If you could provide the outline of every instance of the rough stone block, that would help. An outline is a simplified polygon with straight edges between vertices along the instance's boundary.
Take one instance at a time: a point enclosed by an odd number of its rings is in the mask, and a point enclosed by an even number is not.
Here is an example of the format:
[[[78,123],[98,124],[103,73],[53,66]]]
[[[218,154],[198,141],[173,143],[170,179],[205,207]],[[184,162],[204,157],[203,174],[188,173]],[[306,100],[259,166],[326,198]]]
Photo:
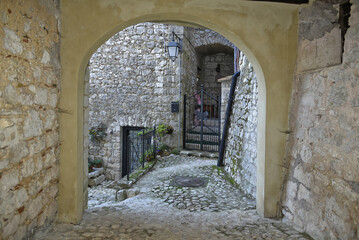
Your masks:
[[[92,179],[89,179],[88,184],[90,186],[96,186],[101,183],[105,180],[105,175],[101,175],[97,177]]]
[[[16,233],[14,235],[14,239],[24,239],[26,234],[26,227],[24,226],[20,226],[16,231]]]
[[[42,111],[40,114],[40,116],[43,120],[43,124],[45,129],[50,129],[54,128],[55,124],[53,123],[56,121],[57,117],[55,112],[51,110],[45,110],[47,111]]]
[[[34,103],[40,105],[46,105],[47,103],[48,93],[47,89],[38,87],[36,88],[35,89],[35,93],[34,91],[35,96]]]
[[[8,221],[8,222],[5,226],[3,230],[3,236],[5,239],[9,238],[9,236],[13,235],[17,229],[20,221],[20,216],[21,215],[17,214],[16,215],[12,217],[12,219]]]
[[[48,64],[50,62],[51,58],[49,53],[45,50],[44,49],[43,55],[41,61],[41,63],[46,64]]]
[[[128,189],[127,192],[127,198],[129,198],[134,197],[140,193],[141,192],[137,189]]]
[[[341,106],[346,103],[346,102],[348,98],[348,89],[344,86],[333,86],[330,91],[329,94],[328,99],[328,103],[332,105],[333,106],[337,106],[335,107]]]
[[[27,212],[30,220],[36,218],[41,211],[43,207],[42,201],[42,197],[40,194],[36,199],[32,200],[30,204],[27,208]]]
[[[5,147],[13,144],[18,142],[19,141],[18,130],[16,125],[15,125],[4,128],[0,128],[0,148],[4,148]]]
[[[43,128],[43,124],[39,116],[39,114],[37,111],[33,110],[29,110],[27,117],[24,122],[24,135],[27,139],[28,138],[40,135],[42,132]]]
[[[310,188],[312,180],[313,179],[312,175],[309,173],[305,172],[302,165],[298,165],[295,169],[294,172],[294,178],[295,178],[305,186]]]
[[[11,146],[9,152],[9,157],[11,161],[13,164],[17,163],[24,157],[28,155],[29,151],[26,142],[22,142]]]
[[[0,119],[0,127],[1,129],[5,129],[14,125],[14,123],[7,119]]]
[[[96,169],[95,167],[95,171],[89,173],[89,178],[95,178],[104,173],[104,169],[102,168],[98,168]]]
[[[308,189],[301,184],[299,186],[298,194],[297,198],[298,196],[298,200],[301,200],[302,199],[307,201],[310,200],[311,194],[309,190],[308,192]]]
[[[19,171],[17,170],[10,170],[12,171],[8,171],[2,174],[2,176],[0,179],[0,184],[1,190],[2,192],[6,192],[10,190],[10,189],[18,184],[19,184]]]
[[[48,103],[50,106],[55,108],[57,104],[58,95],[55,93],[51,93],[53,94],[49,94],[48,97]]]
[[[22,205],[28,200],[28,196],[26,190],[25,191],[22,187],[20,190],[8,192],[6,195],[4,193],[2,197],[0,193],[1,198],[5,200],[0,203],[0,213],[1,215],[5,215],[9,214],[19,208],[24,206]]]
[[[5,49],[9,50],[12,54],[21,54],[23,51],[23,47],[20,40],[21,40],[16,34],[14,31],[7,29],[9,28],[4,28],[5,37],[4,40],[4,45]]]
[[[116,193],[116,200],[118,201],[122,201],[126,199],[127,199],[127,191],[123,189],[122,190],[118,190]]]

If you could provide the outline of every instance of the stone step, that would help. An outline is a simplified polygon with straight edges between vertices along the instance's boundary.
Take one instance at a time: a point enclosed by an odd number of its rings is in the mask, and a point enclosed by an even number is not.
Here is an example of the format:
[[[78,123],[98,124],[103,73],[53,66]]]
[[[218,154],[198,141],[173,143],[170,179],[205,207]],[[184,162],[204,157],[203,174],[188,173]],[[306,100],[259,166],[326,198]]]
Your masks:
[[[88,176],[90,178],[95,178],[104,173],[104,169],[102,168],[94,168],[94,171],[89,173]]]
[[[92,178],[88,180],[88,185],[91,186],[96,186],[103,182],[105,179],[105,175],[101,175],[95,178]]]
[[[190,156],[203,157],[214,158],[218,158],[218,152],[209,152],[193,150],[183,150],[179,153],[182,155]]]

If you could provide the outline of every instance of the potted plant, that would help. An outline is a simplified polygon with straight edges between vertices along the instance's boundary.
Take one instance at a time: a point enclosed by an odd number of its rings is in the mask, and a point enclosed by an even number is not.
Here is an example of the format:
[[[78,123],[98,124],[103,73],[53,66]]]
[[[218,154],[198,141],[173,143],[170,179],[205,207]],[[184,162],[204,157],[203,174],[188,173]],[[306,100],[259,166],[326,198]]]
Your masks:
[[[152,145],[145,153],[145,158],[147,162],[153,161],[155,158],[155,156],[154,151]]]
[[[169,124],[166,128],[167,132],[166,134],[172,134],[174,130],[175,129],[171,126]]]
[[[156,128],[156,132],[161,136],[159,137],[163,137],[166,134],[172,134],[174,130],[172,126],[164,124],[161,124]]]
[[[96,127],[92,127],[89,131],[90,138],[91,140],[95,140],[100,141],[98,140],[103,140],[103,138],[107,135],[106,133],[107,127],[102,123],[101,123]]]
[[[170,148],[169,146],[165,144],[161,144],[157,151],[157,155],[159,155],[163,157],[164,156],[166,156],[170,155]]]
[[[88,170],[89,172],[93,172],[94,170],[94,168],[101,168],[102,166],[102,160],[100,159],[96,159],[92,160],[89,160],[88,163]]]

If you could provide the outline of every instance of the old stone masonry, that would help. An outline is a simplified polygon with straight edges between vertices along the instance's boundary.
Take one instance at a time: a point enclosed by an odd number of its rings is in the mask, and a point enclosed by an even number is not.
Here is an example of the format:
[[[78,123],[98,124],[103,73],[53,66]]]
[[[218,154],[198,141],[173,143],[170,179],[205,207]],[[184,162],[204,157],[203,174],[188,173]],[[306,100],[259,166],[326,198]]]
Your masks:
[[[63,224],[54,225],[49,229],[36,235],[33,239],[152,239],[303,239],[312,239],[307,236],[296,231],[284,223],[279,221],[261,218],[255,213],[255,203],[252,198],[240,191],[223,169],[215,166],[217,160],[213,159],[184,156],[171,155],[167,157],[160,158],[154,169],[140,180],[130,189],[126,190],[126,196],[118,196],[118,202],[115,198],[117,190],[100,186],[89,190],[89,208],[86,212],[83,220],[79,225]],[[204,185],[197,187],[180,187],[174,181],[180,177],[189,177],[203,179]]]

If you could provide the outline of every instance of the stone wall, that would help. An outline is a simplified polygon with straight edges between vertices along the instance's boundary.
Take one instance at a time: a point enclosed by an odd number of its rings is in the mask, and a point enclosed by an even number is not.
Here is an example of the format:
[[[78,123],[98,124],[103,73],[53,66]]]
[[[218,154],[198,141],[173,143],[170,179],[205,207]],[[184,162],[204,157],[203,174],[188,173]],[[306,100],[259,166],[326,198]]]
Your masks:
[[[221,93],[220,84],[217,80],[229,75],[233,75],[234,70],[233,69],[234,65],[233,63],[234,59],[233,54],[219,53],[215,53],[217,54],[213,54],[201,56],[200,61],[200,65],[201,70],[199,76],[199,80],[197,84],[197,88],[200,89],[200,86],[203,85],[205,90],[215,96],[220,96]]]
[[[121,138],[122,132],[121,127],[127,126],[150,127],[163,123],[173,126],[175,130],[171,136],[166,137],[166,143],[171,146],[177,146],[178,122],[178,113],[171,113],[171,101],[179,101],[179,61],[172,62],[165,51],[165,45],[171,38],[172,28],[182,39],[183,35],[183,27],[176,27],[164,24],[142,23],[127,28],[116,34],[103,44],[92,57],[90,61],[89,102],[89,128],[95,127],[102,123],[107,126],[107,135],[103,141],[91,141],[89,147],[89,158],[103,159],[106,171],[106,178],[111,179],[119,179],[121,171]],[[182,78],[182,88],[186,88],[188,77]]]
[[[59,168],[58,160],[59,150],[58,109],[56,108],[60,91],[59,80],[60,71],[59,56],[59,1],[23,0],[14,1],[8,0],[1,0],[0,5],[0,143],[0,239],[21,239],[31,235],[33,230],[54,220],[57,212],[57,203]]]
[[[290,115],[290,128],[291,132],[288,139],[287,164],[288,171],[285,177],[285,184],[283,200],[283,209],[284,219],[294,223],[297,228],[307,232],[316,239],[359,239],[359,124],[359,59],[359,1],[353,0],[351,8],[349,22],[349,28],[345,35],[344,51],[341,64],[341,29],[338,24],[339,16],[339,4],[334,5],[317,0],[311,7],[301,9],[299,16],[299,35],[297,73],[294,79],[292,105]]]
[[[228,103],[228,99],[230,91],[232,76],[227,76],[227,77],[219,79],[218,82],[220,83],[221,89],[221,117],[221,124],[220,122],[221,130],[221,135],[223,132],[223,128],[225,121],[225,115]]]
[[[234,45],[230,41],[220,34],[214,31],[209,29],[199,28],[194,28],[186,27],[185,30],[191,37],[191,42],[194,48],[199,49],[200,52],[202,47],[204,48],[202,49],[208,48],[208,46],[218,45],[222,45],[232,49],[234,48]]]
[[[203,75],[207,85],[215,90],[218,96],[220,87],[216,80],[221,76],[233,73],[233,56],[227,53],[233,51],[231,43],[219,34],[209,30],[188,28],[154,23],[141,23],[125,29],[111,38],[97,50],[90,60],[89,103],[89,129],[95,127],[102,123],[107,126],[107,136],[101,141],[90,141],[89,148],[89,159],[103,159],[108,179],[119,179],[121,170],[121,151],[122,135],[121,126],[132,126],[149,127],[163,123],[173,126],[176,131],[170,136],[166,137],[166,143],[173,147],[178,147],[178,140],[182,145],[182,136],[178,138],[179,120],[179,114],[170,112],[170,105],[172,101],[182,100],[184,94],[191,95],[196,93],[198,76],[197,67],[203,66]],[[164,47],[171,38],[172,29],[183,41],[183,50],[180,61],[171,62]],[[207,52],[211,52],[214,43],[223,45],[226,53],[219,53],[203,55],[201,63],[199,59],[202,55],[197,52],[194,43],[199,44],[201,38],[207,39],[206,44],[211,44]],[[181,100],[179,94],[179,78],[181,78]],[[218,64],[222,65],[219,73],[215,70]],[[180,119],[180,136],[182,132],[182,119]],[[207,46],[201,45],[201,53]]]
[[[225,166],[226,171],[230,174],[239,185],[243,192],[255,198],[256,196],[256,169],[257,147],[257,115],[258,87],[257,80],[252,66],[244,54],[241,51],[238,64],[241,74],[238,78],[235,92],[235,96],[233,104],[232,113],[228,130],[228,134],[224,156]],[[223,103],[222,109],[226,109],[227,102],[231,81],[231,77],[222,83]],[[221,112],[223,117],[225,110]]]
[[[199,68],[197,75],[197,83],[195,87],[199,90],[202,84],[204,85],[204,88],[215,96],[221,94],[220,85],[217,80],[226,76],[233,74],[233,57],[234,59],[233,52],[234,45],[227,39],[220,34],[212,30],[199,28],[192,28],[186,27],[185,30],[190,41],[192,46],[196,51],[198,62],[197,64]],[[220,68],[216,70],[219,63]]]
[[[184,35],[183,39],[184,51],[181,56],[182,58],[181,68],[182,72],[181,74],[183,81],[186,85],[182,87],[183,91],[182,92],[182,96],[185,94],[189,95],[193,95],[195,94],[197,90],[196,86],[197,80],[197,75],[198,73],[197,68],[199,64],[198,54],[197,53],[193,45],[194,40],[191,29],[192,30],[194,28],[190,28],[186,27],[185,29],[184,27]]]

